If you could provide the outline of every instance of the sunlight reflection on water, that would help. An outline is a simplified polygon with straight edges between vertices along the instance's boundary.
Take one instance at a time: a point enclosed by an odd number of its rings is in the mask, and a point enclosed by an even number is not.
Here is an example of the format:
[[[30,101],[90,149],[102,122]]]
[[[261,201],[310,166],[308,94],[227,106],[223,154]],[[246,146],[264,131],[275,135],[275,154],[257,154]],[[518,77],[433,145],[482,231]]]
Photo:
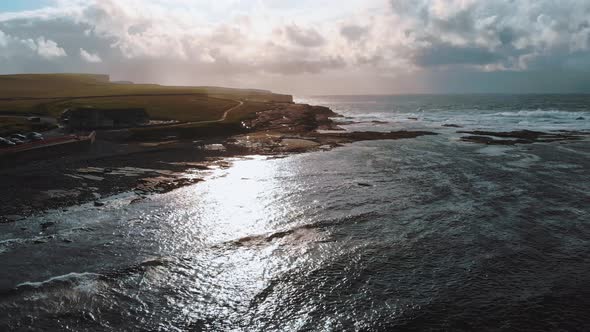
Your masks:
[[[238,239],[248,236],[271,232],[278,219],[288,218],[293,208],[283,184],[278,176],[277,163],[270,163],[264,158],[259,157],[248,160],[237,160],[231,168],[216,170],[201,184],[180,190],[170,199],[174,209],[170,218],[178,224],[183,224],[185,230],[190,231],[204,243],[221,243]],[[289,176],[289,169],[281,169],[282,176]]]
[[[244,320],[251,304],[263,299],[256,299],[263,291],[272,285],[274,279],[304,263],[309,269],[324,258],[313,250],[318,248],[315,244],[321,237],[316,229],[292,229],[284,234],[280,233],[280,229],[285,221],[293,222],[304,207],[298,207],[297,196],[292,194],[300,185],[284,179],[297,175],[293,163],[271,162],[262,156],[244,160],[235,160],[230,168],[216,170],[209,175],[205,182],[179,190],[168,196],[169,219],[172,223],[170,231],[162,230],[156,234],[164,251],[172,250],[182,261],[183,273],[170,273],[164,282],[176,296],[174,301],[176,308],[183,308],[177,319],[183,321],[207,317],[212,320],[226,319],[226,323],[242,321],[245,325],[255,323]],[[162,289],[162,280],[154,280],[153,286],[146,282],[145,286],[154,289]]]
[[[174,289],[207,289],[212,287],[220,292],[208,292],[209,299],[195,301],[193,296],[186,296],[187,305],[202,315],[205,308],[245,306],[266,288],[283,275],[296,275],[304,271],[312,271],[341,254],[345,244],[331,241],[330,221],[328,211],[333,210],[323,205],[332,197],[340,197],[340,193],[347,184],[317,186],[326,175],[321,170],[331,168],[326,164],[317,169],[309,169],[308,155],[283,159],[271,159],[260,157],[235,160],[230,168],[215,170],[206,177],[206,181],[161,196],[153,202],[144,202],[147,206],[137,206],[141,210],[150,210],[153,216],[149,217],[158,226],[150,240],[159,244],[159,254],[185,260],[189,271],[180,276]],[[226,300],[234,304],[219,305]],[[323,192],[324,196],[316,196],[319,190]]]

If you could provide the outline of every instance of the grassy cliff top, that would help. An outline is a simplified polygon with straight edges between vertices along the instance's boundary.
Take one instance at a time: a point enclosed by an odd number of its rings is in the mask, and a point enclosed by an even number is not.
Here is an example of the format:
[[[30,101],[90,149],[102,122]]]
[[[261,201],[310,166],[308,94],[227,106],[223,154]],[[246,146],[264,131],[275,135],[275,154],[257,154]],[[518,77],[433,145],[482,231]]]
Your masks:
[[[19,74],[17,75],[0,75],[0,98],[42,98],[71,97],[142,94],[202,94],[224,96],[231,99],[244,99],[285,98],[290,96],[274,94],[270,91],[251,89],[240,89],[217,87],[202,87],[168,86],[153,84],[122,84],[115,82],[111,82],[108,75],[84,74]]]
[[[145,108],[152,119],[173,120],[184,122],[213,120],[219,119],[225,110],[237,105],[239,101],[254,102],[274,101],[283,102],[292,102],[292,96],[275,94],[264,90],[224,88],[218,87],[197,87],[165,86],[153,84],[123,84],[110,81],[109,76],[89,74],[21,74],[17,75],[0,75],[0,113],[17,113],[46,115],[57,117],[66,109],[72,107],[120,108]]]
[[[183,88],[167,87],[158,85],[136,84],[121,84],[111,83],[108,76],[104,75],[76,74],[25,74],[21,75],[0,75],[0,98],[21,98],[23,97],[36,98],[74,97],[87,96],[110,95],[143,94],[182,93],[201,93],[205,94],[207,90],[196,88]]]

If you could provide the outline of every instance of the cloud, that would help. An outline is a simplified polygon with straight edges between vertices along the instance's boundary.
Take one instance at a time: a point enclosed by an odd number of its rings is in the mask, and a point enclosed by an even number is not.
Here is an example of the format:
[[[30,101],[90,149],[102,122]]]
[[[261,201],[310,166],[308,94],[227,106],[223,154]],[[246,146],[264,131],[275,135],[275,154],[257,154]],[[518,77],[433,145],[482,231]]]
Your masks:
[[[0,47],[4,47],[7,46],[8,42],[8,37],[1,29],[0,32]]]
[[[350,41],[358,41],[366,35],[368,31],[368,29],[369,28],[360,26],[354,25],[346,25],[340,28],[340,34]]]
[[[278,61],[272,62],[266,65],[265,66],[269,72],[287,75],[290,75],[302,73],[307,73],[316,74],[327,70],[343,68],[346,65],[342,58],[336,57],[329,57],[316,60],[295,59],[287,61]]]
[[[80,55],[84,61],[91,63],[98,63],[102,62],[102,60],[99,55],[90,53],[82,48],[80,48]]]
[[[491,51],[484,47],[464,46],[457,46],[446,43],[439,43],[441,44],[431,45],[418,51],[413,60],[418,66],[425,67],[452,65],[486,65],[496,63],[504,58],[499,54]]]
[[[0,13],[0,72],[29,71],[53,72],[58,71],[101,71],[112,74],[115,79],[128,79],[141,82],[238,85],[277,81],[277,78],[308,77],[323,75],[327,77],[373,78],[373,82],[390,82],[396,77],[427,77],[453,71],[480,79],[479,75],[493,72],[516,73],[551,72],[558,75],[567,71],[590,71],[590,2],[586,0],[565,0],[558,3],[551,0],[415,0],[367,0],[342,3],[335,0],[322,0],[320,7],[315,1],[287,2],[275,0],[258,1],[254,3],[231,0],[210,1],[162,0],[93,1],[59,0],[53,7],[14,13]],[[293,84],[294,88],[301,88],[301,84]],[[380,85],[366,83],[372,87]]]
[[[500,0],[496,1],[450,0],[446,1],[434,0],[423,0],[412,2],[397,0],[390,0],[393,15],[400,27],[406,31],[414,44],[414,50],[409,53],[417,66],[437,66],[454,65],[479,66],[481,70],[488,70],[493,63],[496,69],[509,70],[527,70],[532,63],[530,59],[547,59],[556,67],[563,66],[570,61],[576,52],[582,51],[590,55],[588,41],[588,19],[590,12],[590,2],[581,0],[566,0],[558,5],[553,1],[543,1],[524,0],[520,1]]]
[[[325,43],[325,39],[313,28],[302,29],[296,25],[290,25],[285,27],[285,32],[288,38],[296,44],[305,47],[317,47],[322,45]]]
[[[60,57],[65,57],[67,54],[63,48],[59,47],[57,43],[51,40],[47,40],[43,37],[39,37],[34,43],[30,40],[27,41],[32,49],[36,50],[39,55],[44,58],[49,59]]]
[[[34,39],[32,38],[19,38],[4,32],[5,31],[0,30],[0,49],[5,60],[16,57],[22,58],[24,57],[28,57],[34,54],[45,60],[49,60],[61,57],[66,57],[67,55],[64,49],[60,47],[55,41],[48,39],[42,36]]]

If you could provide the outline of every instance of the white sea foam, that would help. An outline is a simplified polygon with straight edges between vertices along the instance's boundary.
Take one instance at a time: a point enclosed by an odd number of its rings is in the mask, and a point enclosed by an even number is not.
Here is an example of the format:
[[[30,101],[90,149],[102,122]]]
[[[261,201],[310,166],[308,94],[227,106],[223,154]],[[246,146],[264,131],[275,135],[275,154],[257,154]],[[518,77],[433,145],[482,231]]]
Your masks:
[[[486,155],[495,157],[502,156],[506,155],[507,152],[514,149],[514,147],[506,146],[501,146],[495,145],[497,146],[487,146],[483,148],[478,149],[477,151],[478,153]]]
[[[584,117],[590,115],[590,112],[577,112],[557,110],[548,110],[539,109],[535,110],[523,110],[511,112],[502,112],[490,114],[492,116],[515,117],[526,117],[549,118],[572,118],[576,119],[580,117]]]
[[[57,281],[66,282],[79,281],[87,279],[94,279],[100,276],[99,274],[87,272],[79,273],[73,272],[68,274],[52,277],[46,280],[38,282],[31,282],[29,281],[18,284],[16,288],[25,287],[38,288],[43,286]]]

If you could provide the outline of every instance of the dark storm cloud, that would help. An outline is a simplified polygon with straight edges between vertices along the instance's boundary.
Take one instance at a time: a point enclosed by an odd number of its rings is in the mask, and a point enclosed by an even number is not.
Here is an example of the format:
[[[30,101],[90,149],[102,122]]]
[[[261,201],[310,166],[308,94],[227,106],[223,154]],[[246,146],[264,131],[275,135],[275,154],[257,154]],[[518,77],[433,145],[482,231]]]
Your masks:
[[[473,71],[465,69],[458,70],[455,68],[432,71],[425,74],[422,78],[426,84],[428,90],[440,93],[500,93],[507,94],[530,93],[590,93],[590,76],[587,72],[544,69],[534,70],[523,72],[504,71],[490,72]]]
[[[456,46],[445,43],[440,43],[423,49],[413,58],[414,62],[421,67],[426,67],[448,65],[484,65],[499,62],[503,57],[484,48],[469,46]]]
[[[581,52],[590,57],[589,47],[590,33],[587,18],[590,13],[590,2],[582,0],[566,0],[558,4],[554,1],[511,1],[507,0],[489,1],[437,1],[419,0],[412,2],[397,0],[391,0],[390,4],[393,12],[409,25],[408,31],[419,42],[424,41],[411,53],[411,57],[417,66],[425,67],[453,65],[480,66],[495,64],[500,68],[516,70],[525,70],[530,66],[535,66],[541,63],[545,66],[560,67],[581,62],[576,60]]]

